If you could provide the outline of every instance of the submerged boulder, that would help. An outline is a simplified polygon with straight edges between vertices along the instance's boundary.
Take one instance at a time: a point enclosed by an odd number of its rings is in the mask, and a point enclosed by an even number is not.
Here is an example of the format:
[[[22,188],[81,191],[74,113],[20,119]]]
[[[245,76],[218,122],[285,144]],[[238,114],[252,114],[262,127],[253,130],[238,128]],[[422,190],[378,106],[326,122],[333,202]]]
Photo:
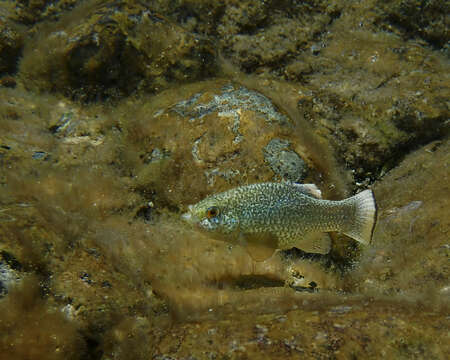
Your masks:
[[[166,91],[154,99],[129,101],[118,109],[118,120],[125,131],[128,145],[126,158],[134,161],[129,165],[136,176],[140,189],[144,192],[154,191],[158,196],[160,205],[179,208],[198,201],[209,193],[227,190],[231,187],[258,182],[287,180],[316,182],[321,172],[313,159],[317,156],[304,140],[308,131],[307,127],[302,127],[270,99],[261,93],[239,84],[224,80],[218,80],[181,87],[176,92]],[[310,133],[309,142],[313,142],[314,134]],[[327,173],[334,173],[336,169],[326,169]]]
[[[25,86],[30,89],[44,91],[60,92],[70,97],[87,101],[100,100],[110,97],[117,97],[130,94],[142,88],[154,92],[166,88],[171,81],[182,82],[205,77],[213,68],[212,63],[215,57],[214,49],[210,41],[184,30],[139,2],[130,1],[125,3],[111,1],[102,3],[89,3],[83,4],[61,18],[57,23],[44,25],[35,39],[26,46],[20,68],[20,76]]]

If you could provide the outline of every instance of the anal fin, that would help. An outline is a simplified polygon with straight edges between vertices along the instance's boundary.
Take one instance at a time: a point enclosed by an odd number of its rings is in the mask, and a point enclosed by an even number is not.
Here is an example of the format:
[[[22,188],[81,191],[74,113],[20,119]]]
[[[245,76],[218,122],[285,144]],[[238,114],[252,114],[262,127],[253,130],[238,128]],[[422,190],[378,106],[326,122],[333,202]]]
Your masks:
[[[331,249],[331,239],[329,233],[320,232],[311,233],[306,235],[293,244],[293,246],[298,248],[304,251],[309,253],[328,254]]]

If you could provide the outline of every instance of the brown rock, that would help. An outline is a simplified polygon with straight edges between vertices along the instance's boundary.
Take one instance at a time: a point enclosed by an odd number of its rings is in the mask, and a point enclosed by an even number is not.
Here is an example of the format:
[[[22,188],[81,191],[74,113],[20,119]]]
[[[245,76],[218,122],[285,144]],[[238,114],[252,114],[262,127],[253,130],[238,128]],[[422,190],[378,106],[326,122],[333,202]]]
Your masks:
[[[28,43],[20,68],[20,77],[28,89],[62,92],[67,96],[89,101],[130,94],[141,87],[153,92],[168,87],[169,80],[181,82],[204,77],[211,71],[214,58],[214,50],[209,42],[185,31],[140,3],[132,1],[122,4],[113,1],[99,4],[87,2],[67,14],[55,24],[43,26],[36,38]]]
[[[217,192],[240,184],[282,179],[298,181],[306,179],[308,167],[314,169],[314,165],[305,145],[296,136],[295,128],[291,120],[266,97],[262,94],[239,85],[224,81],[216,81],[184,88],[184,95],[177,100],[172,96],[171,105],[158,105],[158,101],[170,99],[169,92],[164,93],[152,102],[126,105],[121,111],[123,115],[119,118],[127,131],[128,140],[133,147],[134,157],[142,159],[134,165],[139,185],[143,189],[153,189],[165,205],[180,207],[195,202],[213,191]],[[130,107],[140,109],[130,117]]]

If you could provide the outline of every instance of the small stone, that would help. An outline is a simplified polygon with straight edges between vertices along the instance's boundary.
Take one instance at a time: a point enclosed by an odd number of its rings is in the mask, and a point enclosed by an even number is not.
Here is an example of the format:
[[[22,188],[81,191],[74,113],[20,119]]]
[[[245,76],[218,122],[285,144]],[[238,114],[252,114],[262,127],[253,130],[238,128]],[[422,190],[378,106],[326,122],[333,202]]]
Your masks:
[[[302,181],[307,175],[308,167],[296,152],[290,149],[291,145],[289,141],[277,138],[273,138],[263,150],[264,158],[274,172],[285,180],[296,182]]]

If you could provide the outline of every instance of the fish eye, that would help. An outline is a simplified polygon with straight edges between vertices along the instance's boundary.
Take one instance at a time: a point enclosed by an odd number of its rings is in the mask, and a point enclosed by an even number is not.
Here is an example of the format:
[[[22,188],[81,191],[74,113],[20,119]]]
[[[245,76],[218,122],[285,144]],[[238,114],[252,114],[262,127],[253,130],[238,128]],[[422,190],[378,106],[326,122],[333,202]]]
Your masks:
[[[218,207],[214,206],[211,207],[206,210],[206,215],[208,219],[210,219],[216,217],[218,214],[219,216],[219,211]]]

